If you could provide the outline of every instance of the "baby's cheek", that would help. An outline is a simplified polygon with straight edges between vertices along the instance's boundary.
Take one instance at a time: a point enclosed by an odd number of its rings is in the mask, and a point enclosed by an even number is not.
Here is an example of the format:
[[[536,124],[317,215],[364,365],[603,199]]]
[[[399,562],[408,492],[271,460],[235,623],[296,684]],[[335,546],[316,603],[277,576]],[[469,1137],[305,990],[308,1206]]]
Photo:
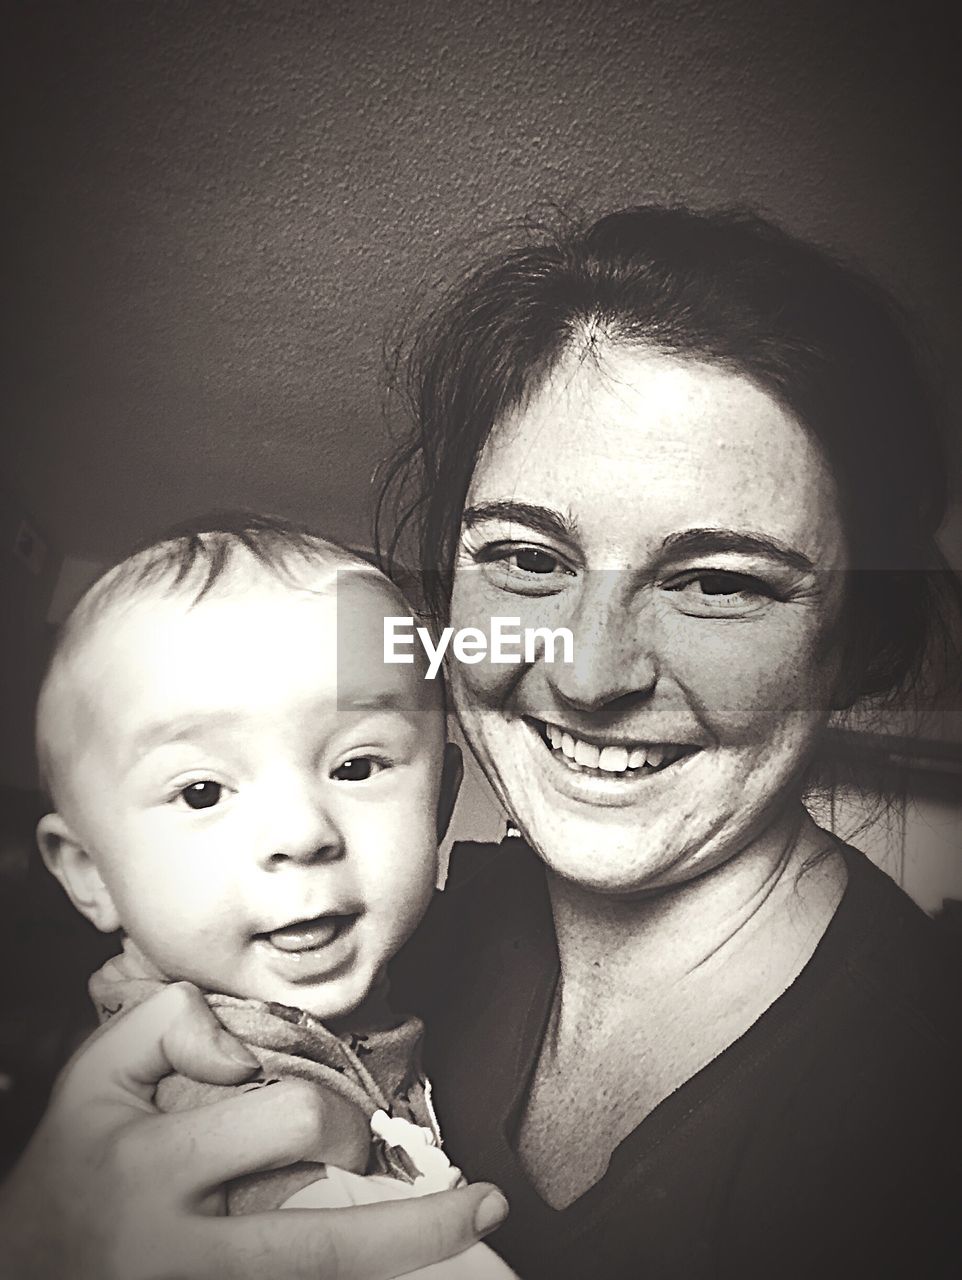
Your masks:
[[[434,891],[437,874],[435,856],[430,860],[409,856],[399,859],[393,874],[381,878],[375,891],[376,895],[368,900],[368,930],[373,944],[386,960],[391,958],[415,931],[423,919]]]
[[[244,920],[230,884],[224,884],[214,867],[192,860],[190,864],[167,868],[165,873],[156,877],[150,891],[141,901],[140,914],[144,931],[148,930],[156,940],[155,945],[185,964],[208,953],[238,932]]]

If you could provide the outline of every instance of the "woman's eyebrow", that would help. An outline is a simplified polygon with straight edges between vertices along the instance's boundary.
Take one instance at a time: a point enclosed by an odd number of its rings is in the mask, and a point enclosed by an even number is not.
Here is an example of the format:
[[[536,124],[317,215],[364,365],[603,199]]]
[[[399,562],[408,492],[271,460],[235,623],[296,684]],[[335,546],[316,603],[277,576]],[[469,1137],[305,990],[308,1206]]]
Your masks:
[[[462,518],[463,525],[469,529],[484,521],[495,520],[520,524],[551,537],[568,540],[575,540],[577,533],[577,524],[559,511],[539,505],[505,500],[478,504],[465,509]]]
[[[761,555],[802,571],[814,571],[815,565],[807,556],[797,549],[764,535],[731,529],[699,528],[673,534],[663,540],[662,549],[674,555],[708,555],[720,553],[738,553],[752,555]]]

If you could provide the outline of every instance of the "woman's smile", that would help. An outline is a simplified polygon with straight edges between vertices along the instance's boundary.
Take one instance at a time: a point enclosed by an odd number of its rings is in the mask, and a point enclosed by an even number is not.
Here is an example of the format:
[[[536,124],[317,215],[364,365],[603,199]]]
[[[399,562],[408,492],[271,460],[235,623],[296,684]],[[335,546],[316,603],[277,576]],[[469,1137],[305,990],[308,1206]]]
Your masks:
[[[572,769],[589,772],[598,772],[625,777],[647,776],[671,765],[696,748],[671,742],[665,743],[633,741],[595,741],[577,731],[570,731],[558,725],[546,722],[538,728],[546,745]]]
[[[579,804],[607,806],[635,805],[647,790],[675,783],[684,766],[701,749],[674,743],[608,743],[602,746],[562,730],[557,725],[521,720],[531,745],[532,754],[544,759],[544,784],[556,789],[562,797]]]

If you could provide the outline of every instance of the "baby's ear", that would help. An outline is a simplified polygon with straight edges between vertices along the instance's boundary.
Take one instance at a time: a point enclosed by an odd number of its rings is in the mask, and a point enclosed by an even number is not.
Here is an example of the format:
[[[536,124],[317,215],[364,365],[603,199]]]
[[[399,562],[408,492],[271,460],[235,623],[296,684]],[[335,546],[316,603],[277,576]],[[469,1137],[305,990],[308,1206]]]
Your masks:
[[[458,796],[463,776],[463,762],[461,750],[455,743],[445,743],[443,768],[439,794],[437,816],[437,837],[440,842],[447,832]]]
[[[112,932],[120,928],[120,919],[110,893],[94,861],[85,847],[59,813],[53,812],[42,817],[37,828],[37,842],[45,864],[60,883],[76,908],[102,932]]]

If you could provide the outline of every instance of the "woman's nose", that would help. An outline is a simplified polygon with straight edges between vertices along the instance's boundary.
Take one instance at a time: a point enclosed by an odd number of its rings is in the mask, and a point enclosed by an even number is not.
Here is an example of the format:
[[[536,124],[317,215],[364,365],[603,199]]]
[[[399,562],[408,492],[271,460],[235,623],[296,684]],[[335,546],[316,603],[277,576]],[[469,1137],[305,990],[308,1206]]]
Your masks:
[[[573,637],[573,663],[556,661],[544,664],[548,682],[559,700],[580,711],[592,711],[625,697],[650,695],[657,681],[659,671],[655,642],[656,638],[653,608],[633,586],[630,573],[619,570],[593,570],[585,575],[576,606],[568,621]]]
[[[265,822],[265,833],[260,860],[265,869],[272,870],[289,863],[306,864],[334,861],[344,856],[345,844],[341,830],[334,817],[314,788],[286,788],[283,795],[277,797],[273,806],[274,816]]]

